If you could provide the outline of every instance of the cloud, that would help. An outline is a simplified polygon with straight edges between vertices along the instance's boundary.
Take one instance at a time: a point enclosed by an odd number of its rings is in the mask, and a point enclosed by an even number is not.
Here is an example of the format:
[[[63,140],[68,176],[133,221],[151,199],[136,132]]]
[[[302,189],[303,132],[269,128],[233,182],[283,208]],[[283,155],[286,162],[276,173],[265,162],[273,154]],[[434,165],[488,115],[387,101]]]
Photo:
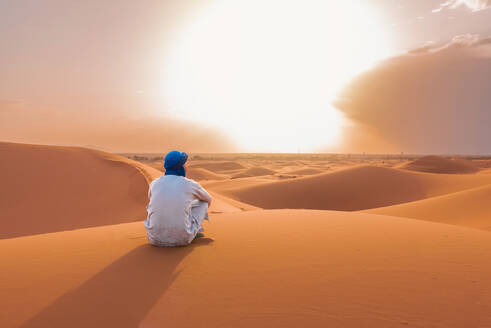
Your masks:
[[[436,13],[446,9],[454,9],[461,6],[466,6],[473,11],[478,11],[486,9],[490,7],[491,7],[491,0],[450,0],[441,4],[439,8],[433,10],[432,12]]]
[[[447,44],[441,45],[430,43],[402,55],[385,60],[375,67],[359,76],[346,86],[334,104],[352,121],[353,126],[346,130],[345,151],[428,153],[476,154],[481,153],[491,154],[491,94],[489,90],[489,76],[491,76],[491,38],[482,38],[468,34],[456,37]]]
[[[433,53],[441,51],[445,49],[452,48],[476,48],[480,46],[491,45],[491,37],[486,38],[482,38],[477,34],[464,34],[453,37],[451,41],[443,45],[439,45],[433,41],[427,42],[421,46],[408,51],[409,54],[418,54]]]

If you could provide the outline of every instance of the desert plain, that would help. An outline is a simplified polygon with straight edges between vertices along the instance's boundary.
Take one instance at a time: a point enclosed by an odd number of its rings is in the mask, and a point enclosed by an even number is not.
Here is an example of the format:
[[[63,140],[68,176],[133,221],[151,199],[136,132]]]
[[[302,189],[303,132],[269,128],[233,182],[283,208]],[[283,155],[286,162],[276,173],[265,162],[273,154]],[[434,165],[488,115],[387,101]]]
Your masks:
[[[163,174],[161,154],[113,154],[86,148],[20,144],[1,142],[0,147],[0,327],[401,327],[491,327],[491,159],[483,157],[341,154],[190,154],[187,176],[200,182],[214,196],[204,238],[197,239],[188,247],[160,248],[148,245],[143,224],[149,182]]]

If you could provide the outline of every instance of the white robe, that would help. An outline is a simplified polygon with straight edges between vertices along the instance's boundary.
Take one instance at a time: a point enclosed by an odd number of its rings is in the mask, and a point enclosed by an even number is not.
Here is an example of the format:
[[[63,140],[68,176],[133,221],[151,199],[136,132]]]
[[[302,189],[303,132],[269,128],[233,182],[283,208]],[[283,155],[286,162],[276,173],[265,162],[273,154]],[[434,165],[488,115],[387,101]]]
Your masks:
[[[187,245],[192,242],[198,232],[202,232],[202,221],[208,218],[207,210],[212,198],[207,191],[196,181],[179,176],[171,175],[167,175],[152,181],[149,187],[149,203],[147,207],[147,218],[144,223],[147,233],[149,242],[153,245],[160,246],[180,246]]]

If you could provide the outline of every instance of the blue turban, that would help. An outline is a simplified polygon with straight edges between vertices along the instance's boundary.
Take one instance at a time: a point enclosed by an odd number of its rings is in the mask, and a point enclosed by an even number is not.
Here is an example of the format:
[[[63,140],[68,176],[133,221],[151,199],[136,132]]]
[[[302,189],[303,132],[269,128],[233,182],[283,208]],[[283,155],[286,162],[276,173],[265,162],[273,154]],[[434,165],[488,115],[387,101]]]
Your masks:
[[[174,175],[181,176],[185,177],[186,174],[185,169],[183,166],[186,162],[189,156],[184,152],[176,151],[171,151],[165,156],[164,165],[165,171],[165,175]]]

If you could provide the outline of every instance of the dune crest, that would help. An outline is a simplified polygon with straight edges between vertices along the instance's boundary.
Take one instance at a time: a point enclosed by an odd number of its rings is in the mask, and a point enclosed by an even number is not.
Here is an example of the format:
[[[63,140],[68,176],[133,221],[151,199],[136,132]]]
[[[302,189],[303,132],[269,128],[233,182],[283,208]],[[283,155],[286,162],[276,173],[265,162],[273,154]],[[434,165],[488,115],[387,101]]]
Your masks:
[[[364,212],[401,217],[419,219],[428,221],[445,223],[487,230],[491,230],[491,185],[486,186],[422,200],[392,206],[373,209]]]
[[[228,171],[243,169],[247,168],[246,167],[239,163],[234,161],[215,161],[211,162],[207,161],[201,162],[198,160],[194,161],[190,159],[190,164],[187,166],[191,169],[192,168],[202,168],[211,171],[215,173],[222,173]]]
[[[445,158],[438,156],[432,156],[423,157],[402,165],[398,168],[415,171],[424,172],[434,173],[455,174],[467,174],[479,172],[479,168],[471,161],[461,158]]]
[[[335,210],[354,211],[398,204],[473,188],[491,183],[491,175],[453,175],[422,173],[369,165],[363,165],[328,173],[287,180],[265,182],[239,181],[235,186],[233,181],[208,185],[210,189],[245,203],[267,209],[294,208]]]
[[[120,156],[89,149],[74,147],[62,147],[7,143],[1,142],[0,147],[0,238],[8,238],[26,235],[137,221],[145,218],[146,214],[145,208],[147,201],[148,183],[157,173],[141,164],[129,160]]]
[[[186,176],[191,179],[198,181],[209,180],[223,180],[228,178],[229,177],[223,175],[217,174],[206,169],[198,167],[191,167],[186,170]]]
[[[314,175],[326,172],[326,170],[316,168],[312,168],[306,167],[308,168],[303,168],[286,172],[286,174],[295,175]]]
[[[260,176],[272,175],[276,173],[275,171],[270,169],[258,166],[254,167],[252,167],[238,173],[232,176],[232,178],[236,179],[237,178],[251,177]]]

